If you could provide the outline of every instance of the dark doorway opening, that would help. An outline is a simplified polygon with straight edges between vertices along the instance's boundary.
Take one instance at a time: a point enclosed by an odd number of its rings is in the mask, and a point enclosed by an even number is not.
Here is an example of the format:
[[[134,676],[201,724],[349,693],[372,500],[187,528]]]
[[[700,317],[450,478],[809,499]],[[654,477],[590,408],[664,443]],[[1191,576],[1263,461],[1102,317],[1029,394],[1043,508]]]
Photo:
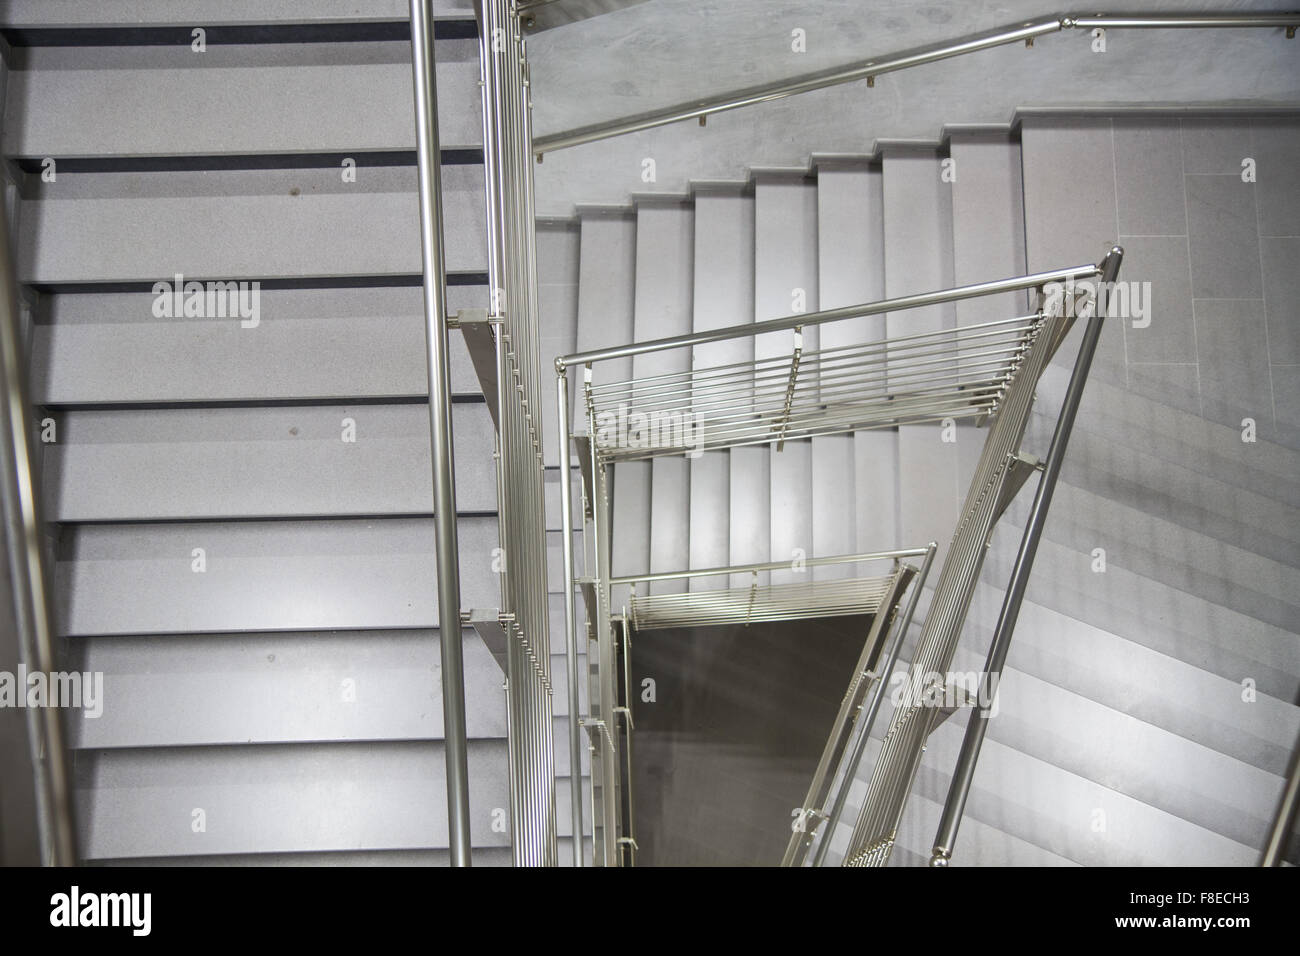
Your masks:
[[[632,638],[633,769],[637,866],[779,865],[790,836],[794,810],[802,804],[871,625],[870,615],[726,626],[637,631]],[[654,680],[654,702],[644,701],[646,678]]]

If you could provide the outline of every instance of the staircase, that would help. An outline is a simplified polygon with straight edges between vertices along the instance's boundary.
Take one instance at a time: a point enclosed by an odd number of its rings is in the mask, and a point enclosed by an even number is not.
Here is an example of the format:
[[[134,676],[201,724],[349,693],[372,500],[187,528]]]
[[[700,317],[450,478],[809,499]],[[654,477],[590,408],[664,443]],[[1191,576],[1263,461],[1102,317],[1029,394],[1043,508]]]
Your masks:
[[[1024,113],[1012,129],[950,128],[939,145],[887,144],[874,157],[814,156],[807,169],[753,169],[745,183],[698,183],[686,197],[639,196],[627,207],[580,207],[577,220],[544,222],[541,241],[551,252],[543,333],[560,354],[869,301],[1091,261],[1116,238],[1129,250],[1121,279],[1150,283],[1151,323],[1109,320],[1059,484],[953,859],[956,865],[1250,865],[1258,861],[1300,725],[1300,484],[1299,417],[1288,288],[1297,267],[1296,176],[1300,123],[1288,116],[1094,116]],[[617,463],[614,468],[615,576],[897,547],[950,538],[985,432],[964,426],[908,425],[896,429],[705,453],[701,458]],[[925,864],[967,716],[962,710],[932,733],[891,863]],[[994,539],[953,669],[980,672],[1027,511],[1026,493],[1009,508]],[[986,321],[1025,309],[1011,294],[912,313],[832,324],[821,329],[822,348]],[[1044,454],[1081,330],[1075,329],[1043,379],[1024,448]],[[697,366],[765,357],[762,337],[696,348]],[[871,744],[829,860],[838,863],[879,746]],[[1249,185],[1239,175],[1246,154],[1270,171]],[[684,370],[628,367],[611,379]],[[1256,442],[1241,441],[1245,417],[1256,420]],[[903,656],[908,659],[929,598],[925,598]]]
[[[105,673],[104,715],[70,724],[81,856],[97,864],[445,863],[447,839],[409,31],[402,15],[296,0],[251,12],[204,0],[139,5],[141,24],[122,23],[95,5],[13,0],[3,8],[3,145],[37,412],[48,435],[42,466],[63,667]],[[1300,265],[1300,126],[1292,115],[1101,115],[1023,112],[1011,129],[950,128],[938,144],[889,143],[872,156],[816,156],[801,170],[754,168],[746,182],[700,182],[684,197],[647,196],[537,225],[544,357],[1092,261],[1115,238],[1128,249],[1124,278],[1152,282],[1151,325],[1110,321],[1078,420],[954,856],[955,865],[1250,864],[1256,860],[1300,726],[1300,389],[1293,313]],[[983,435],[968,426],[909,426],[615,466],[616,576],[879,550],[934,540],[946,548]],[[469,0],[438,0],[437,66],[450,312],[488,305],[478,30]],[[452,339],[462,605],[499,607],[497,492],[490,413],[466,351]],[[497,660],[467,629],[465,654],[474,863],[511,862],[506,707]],[[544,388],[546,486],[560,862],[572,860],[571,792],[590,767],[569,765],[559,493],[554,396]],[[965,720],[958,712],[933,733],[891,862],[925,863]],[[809,329],[808,350],[978,322],[1024,305],[1007,297]],[[954,668],[980,670],[1028,502],[1011,506],[993,542]],[[155,283],[185,280],[260,282],[257,319],[158,316]],[[1045,374],[1025,446],[1044,451],[1067,372]],[[763,338],[697,348],[701,366],[778,354]],[[749,583],[700,578],[656,584],[652,594]],[[837,863],[865,785],[858,781],[830,854]],[[622,377],[683,370],[638,355]],[[1257,182],[1241,181],[1244,157],[1257,160]],[[206,22],[205,49],[194,49],[192,29]]]
[[[197,0],[150,10],[147,27],[124,23],[99,6],[16,2],[5,5],[4,147],[18,193],[10,208],[29,331],[34,401],[56,432],[44,449],[43,499],[52,540],[58,621],[65,667],[105,672],[104,716],[71,722],[81,855],[90,863],[442,863],[448,858],[435,565],[409,25],[403,15],[360,16],[297,0],[247,14]],[[488,306],[478,29],[470,2],[439,0],[436,47],[449,310]],[[496,483],[491,418],[461,338],[454,336],[452,378],[462,602],[465,608],[498,608]],[[468,627],[465,638],[472,840],[475,864],[510,864],[506,713],[500,666]],[[154,283],[184,279],[261,282],[258,319],[156,316]],[[573,856],[565,791],[560,796],[561,861]],[[206,50],[192,49],[191,28],[207,22]]]

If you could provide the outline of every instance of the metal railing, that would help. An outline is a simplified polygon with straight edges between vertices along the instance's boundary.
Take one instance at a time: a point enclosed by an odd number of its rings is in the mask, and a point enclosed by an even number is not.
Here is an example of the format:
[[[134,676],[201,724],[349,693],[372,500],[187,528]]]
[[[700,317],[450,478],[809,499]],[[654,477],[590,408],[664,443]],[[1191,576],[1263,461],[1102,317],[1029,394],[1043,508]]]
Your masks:
[[[610,513],[605,470],[617,462],[769,443],[779,450],[789,439],[971,414],[991,422],[989,436],[921,635],[915,664],[927,672],[945,669],[956,648],[993,524],[1025,476],[1019,446],[1040,374],[1073,322],[1083,282],[1115,280],[1122,252],[1115,246],[1103,262],[877,302],[557,357],[556,362],[562,474],[568,474],[571,439],[569,369],[583,367],[584,518],[591,518],[593,549],[585,591],[589,596],[585,628],[601,651],[592,692],[593,712],[615,700],[609,632],[613,586],[757,570],[759,566],[613,578],[610,572]],[[692,620],[735,622],[759,608],[784,620],[820,606],[857,614],[874,599],[877,607],[897,582],[859,582],[857,595],[837,581],[769,587],[760,596],[756,575],[750,589],[630,598],[631,616],[652,626]],[[887,311],[896,319],[925,306],[1026,289],[1038,290],[1038,310],[1027,316],[817,353],[804,365],[803,328]],[[897,714],[873,774],[884,775],[862,810],[849,857],[884,862],[930,725],[911,710]],[[596,382],[595,366],[639,355],[679,350],[730,339],[758,337],[781,331],[792,331],[787,356],[615,382]],[[804,807],[806,816],[839,821],[847,777],[830,815],[823,814],[834,768],[840,766],[860,700],[853,684]],[[568,482],[561,482],[566,595],[577,585],[571,541],[573,509]],[[700,429],[689,437],[631,438],[624,421],[651,422],[656,414],[665,416],[674,428]],[[1083,382],[1101,325],[1099,315],[1090,324],[1075,372]],[[785,861],[801,862],[813,836],[793,837]],[[606,779],[604,820],[617,813],[617,781]],[[1062,425],[1067,436],[1082,385],[1069,391]],[[1055,469],[1040,482],[1038,511],[1045,515]],[[566,625],[574,648],[580,636],[572,602],[566,602]],[[861,737],[848,766],[855,772],[866,737]],[[1024,581],[1016,575],[1010,588],[1017,605]],[[1063,440],[1052,445],[1056,470],[1065,447]],[[817,859],[824,858],[834,821],[827,828]],[[887,655],[891,669],[897,659],[897,646]],[[570,674],[576,678],[576,657],[569,658]],[[1029,527],[1036,544],[1040,522]],[[873,700],[868,726],[880,704]],[[1014,614],[1004,630],[1008,640]]]
[[[1103,266],[1091,265],[1001,281],[570,355],[556,360],[560,420],[559,469],[566,480],[574,464],[568,368],[583,365],[587,442],[578,446],[585,484],[581,510],[576,515],[569,480],[561,481],[566,638],[576,866],[582,864],[581,753],[576,586],[584,586],[588,633],[598,649],[586,726],[592,735],[594,819],[598,737],[612,743],[601,707],[617,700],[610,586],[614,584],[609,565],[611,511],[605,466],[615,461],[683,452],[671,442],[639,448],[600,441],[597,418],[632,403],[657,416],[699,412],[711,449],[795,438],[959,417],[993,424],[954,547],[959,585],[949,583],[928,627],[939,658],[951,655],[965,612],[985,533],[1024,478],[1024,459],[1015,452],[1024,427],[1000,423],[1023,418],[1033,397],[1015,383],[1037,375],[1071,324],[1064,316],[1027,316],[866,346],[803,352],[801,331],[822,323],[1098,277]],[[485,122],[494,321],[498,330],[502,416],[508,399],[515,402],[515,422],[501,425],[499,484],[503,548],[508,554],[502,621],[514,621],[506,607],[534,607],[545,590],[544,561],[539,557],[540,485],[539,405],[531,363],[537,353],[536,282],[531,174],[519,160],[595,141],[795,95],[889,73],[1072,29],[1280,28],[1293,38],[1300,13],[1164,15],[1060,15],[1022,21],[1002,28],[534,139],[532,135],[526,57],[518,17],[526,3],[489,0],[481,8],[485,102],[503,103]],[[770,362],[619,382],[592,381],[591,366],[598,363],[787,329],[796,333],[790,353]],[[517,731],[535,747],[540,709],[529,727],[511,723],[512,782],[554,777],[553,767],[515,753]],[[545,689],[545,608],[539,618],[516,628],[519,645]],[[589,578],[577,581],[572,532],[577,524],[590,529]],[[888,770],[886,803],[903,802],[911,775],[905,762]],[[615,835],[605,834],[609,842],[593,851],[609,861],[621,858]],[[839,793],[817,860],[823,860],[830,833],[843,809]],[[617,799],[613,767],[600,769],[607,800]],[[926,729],[909,731],[909,745],[923,746]],[[848,762],[856,769],[865,740],[863,735]],[[1106,260],[1117,268],[1121,251],[1115,248]],[[1006,617],[1005,640],[1014,624],[1014,611]],[[534,823],[546,816],[534,800]],[[873,697],[867,727],[880,704]]]
[[[994,412],[1038,319],[1034,314],[997,321],[812,352],[803,351],[802,335],[796,331],[790,355],[756,361],[588,386],[586,394],[589,412],[597,422],[616,420],[625,408],[654,420],[669,423],[689,420],[693,451],[713,450],[778,441],[955,418],[982,417]],[[597,448],[609,461],[647,458],[671,449],[666,446],[610,445],[597,439]]]
[[[884,688],[889,685],[901,654],[902,648],[934,560],[937,546],[933,541],[929,546],[902,618],[895,627],[883,660],[877,667],[875,681],[865,713],[858,721],[856,732],[857,740],[848,759],[841,758],[835,797],[814,858],[814,866],[822,866],[847,802],[852,783],[856,779],[873,728],[884,698]],[[798,865],[807,851],[807,843],[815,837],[815,832],[809,832],[805,843],[788,854],[787,865]]]
[[[1091,314],[1080,345],[1025,527],[994,633],[984,673],[980,701],[990,700],[1001,677],[1013,633],[1077,413],[1108,309],[1108,295],[1117,277],[1122,258],[1122,249],[1114,247],[1100,266],[1101,276]],[[974,769],[987,729],[992,708],[978,707],[970,716],[933,848],[931,865],[942,866],[949,860],[973,777]]]
[[[1123,251],[1116,245],[1085,279],[1100,278],[1093,301],[1079,308],[1071,296],[1039,294],[1044,326],[1024,355],[1001,408],[994,417],[912,659],[913,674],[946,673],[952,663],[994,526],[1023,478],[1017,478],[1019,449],[1042,371],[1077,314],[1092,313],[1077,358],[1056,431],[1017,558],[991,651],[990,668],[1000,669],[1010,639],[1067,442],[1107,307],[1107,290],[1118,274]],[[845,855],[845,866],[882,866],[887,863],[925,746],[940,711],[917,699],[897,708],[883,742]],[[987,714],[972,714],[937,838],[932,863],[942,865],[949,857],[978,753]],[[986,690],[995,679],[985,675]]]
[[[925,555],[926,548],[803,559],[798,562],[770,562],[673,572],[662,572],[610,578],[610,586],[631,585],[627,608],[634,631],[685,626],[703,626],[874,614],[880,609],[899,575],[899,563],[903,558]],[[739,587],[661,594],[639,594],[636,586],[672,581],[685,581],[717,576],[740,577],[749,575],[752,583]],[[891,560],[894,566],[888,574],[850,576],[813,580],[812,569],[834,567],[847,570],[851,565]],[[759,585],[758,574],[771,571],[790,571],[808,579],[797,582]]]
[[[515,6],[510,0],[483,0],[480,47],[483,93],[490,293],[489,324],[495,331],[499,542],[503,558],[500,621],[507,637],[506,678],[512,845],[515,865],[556,865],[557,859],[556,788],[547,593],[544,479],[542,441],[539,332],[532,162],[531,106],[525,44]],[[582,864],[581,763],[572,763],[573,792],[571,801],[575,864]],[[569,687],[574,738],[581,739],[577,723],[576,686]]]
[[[1088,29],[1282,28],[1291,39],[1300,23],[1300,13],[1235,13],[1188,15],[1054,15],[1024,21],[952,40],[862,60],[791,78],[737,90],[623,118],[590,125],[538,138],[533,145],[533,152],[540,157],[547,153],[696,118],[702,122],[707,116],[864,79],[870,87],[878,76],[1018,42],[1031,45],[1037,37],[1079,28]]]
[[[858,724],[865,696],[870,692],[873,700],[867,707],[866,734],[897,657],[898,649],[908,628],[937,546],[932,542],[924,549],[896,553],[894,570],[873,612],[873,619],[848,687],[843,697],[822,755],[803,803],[782,861],[783,866],[801,866],[822,821],[828,819],[825,803],[838,778],[840,787],[834,804],[839,807],[853,779],[854,762],[845,763],[844,754]],[[925,556],[920,569],[901,562],[904,556]],[[902,617],[898,617],[900,602],[910,586],[911,597]],[[891,629],[895,635],[887,652],[884,646]]]
[[[0,492],[10,580],[20,652],[29,673],[43,672],[50,687],[56,665],[54,612],[37,485],[37,446],[33,446],[29,414],[32,407],[27,389],[27,357],[23,342],[18,294],[10,251],[10,236],[4,198],[0,195],[0,372],[4,388],[3,422],[0,427]],[[34,772],[41,864],[64,867],[78,863],[77,838],[73,809],[70,763],[60,709],[51,706],[26,708],[29,751]]]
[[[671,572],[654,572],[609,578],[609,587],[630,586],[626,612],[612,623],[623,632],[623,704],[615,710],[624,712],[617,740],[610,740],[611,756],[624,771],[620,786],[619,843],[636,843],[632,837],[631,748],[633,727],[626,690],[630,632],[679,627],[699,627],[870,615],[871,624],[794,831],[784,864],[798,866],[812,841],[817,822],[825,818],[824,807],[869,688],[889,671],[874,671],[880,659],[896,660],[901,637],[885,652],[885,638],[896,622],[900,633],[906,632],[937,545],[927,547],[810,558],[794,562],[764,562]],[[832,568],[850,573],[854,566],[888,561],[892,565],[887,573],[852,575],[794,583],[758,584],[760,572],[786,571],[811,577],[816,569]],[[746,587],[639,596],[637,585],[692,581],[719,576],[751,578]],[[900,603],[910,584],[913,593],[905,612],[899,617]],[[904,562],[906,558],[924,557],[920,570]],[[616,809],[610,800],[602,810],[606,817]],[[878,696],[881,684],[874,684]]]

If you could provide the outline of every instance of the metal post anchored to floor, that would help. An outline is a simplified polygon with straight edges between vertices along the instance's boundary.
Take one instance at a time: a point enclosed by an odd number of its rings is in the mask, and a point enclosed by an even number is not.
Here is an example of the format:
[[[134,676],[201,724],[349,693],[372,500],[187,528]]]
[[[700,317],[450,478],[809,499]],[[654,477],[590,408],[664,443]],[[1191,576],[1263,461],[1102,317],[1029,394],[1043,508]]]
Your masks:
[[[990,716],[989,695],[996,692],[996,682],[1000,678],[1066,451],[1071,432],[1103,326],[1108,304],[1108,293],[1117,276],[1123,255],[1122,249],[1115,245],[1100,265],[1101,274],[1092,315],[1086,327],[1023,535],[989,651],[979,703],[970,716],[933,846],[931,866],[948,866]]]
[[[572,481],[569,424],[569,400],[567,372],[561,369],[557,378],[558,413],[560,426],[559,452],[564,590],[564,600],[568,689],[572,832],[573,836],[573,866],[583,867],[581,787],[582,730],[579,721],[580,713],[578,651],[575,614]]]
[[[419,191],[429,387],[432,466],[437,557],[438,596],[449,846],[452,866],[469,866],[471,861],[464,677],[461,624],[458,551],[452,443],[440,171],[434,53],[434,23],[431,0],[411,0],[410,10]]]

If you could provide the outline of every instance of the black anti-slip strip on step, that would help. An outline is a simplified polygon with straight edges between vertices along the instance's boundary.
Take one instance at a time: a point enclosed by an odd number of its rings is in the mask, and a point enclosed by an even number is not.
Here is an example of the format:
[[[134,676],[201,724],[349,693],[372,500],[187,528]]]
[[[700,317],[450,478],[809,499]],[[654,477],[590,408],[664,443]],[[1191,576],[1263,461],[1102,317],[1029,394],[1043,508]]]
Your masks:
[[[294,23],[251,25],[206,25],[200,22],[187,26],[38,27],[2,29],[0,34],[14,47],[190,46],[194,27],[205,29],[207,45],[227,45],[410,41],[409,23],[406,19],[340,23]],[[435,21],[435,38],[444,40],[477,38],[478,22],[472,18]]]
[[[243,277],[233,280],[228,277],[198,276],[186,276],[186,281],[258,281],[262,290],[420,287],[424,282],[421,274],[394,274],[396,275],[303,277],[259,279],[255,277]],[[143,281],[89,282],[27,283],[28,287],[41,294],[151,293],[155,282]],[[484,272],[457,272],[446,275],[446,286],[488,286],[488,275]],[[160,277],[158,281],[172,281],[172,277]]]
[[[54,157],[59,173],[168,172],[325,168],[339,168],[345,159],[353,159],[358,167],[415,167],[417,160],[416,150],[377,150],[363,151],[316,153],[278,153],[230,155],[75,157]],[[440,150],[442,166],[483,164],[484,158],[483,149],[476,147]],[[46,157],[23,156],[14,160],[25,173],[40,173]]]

